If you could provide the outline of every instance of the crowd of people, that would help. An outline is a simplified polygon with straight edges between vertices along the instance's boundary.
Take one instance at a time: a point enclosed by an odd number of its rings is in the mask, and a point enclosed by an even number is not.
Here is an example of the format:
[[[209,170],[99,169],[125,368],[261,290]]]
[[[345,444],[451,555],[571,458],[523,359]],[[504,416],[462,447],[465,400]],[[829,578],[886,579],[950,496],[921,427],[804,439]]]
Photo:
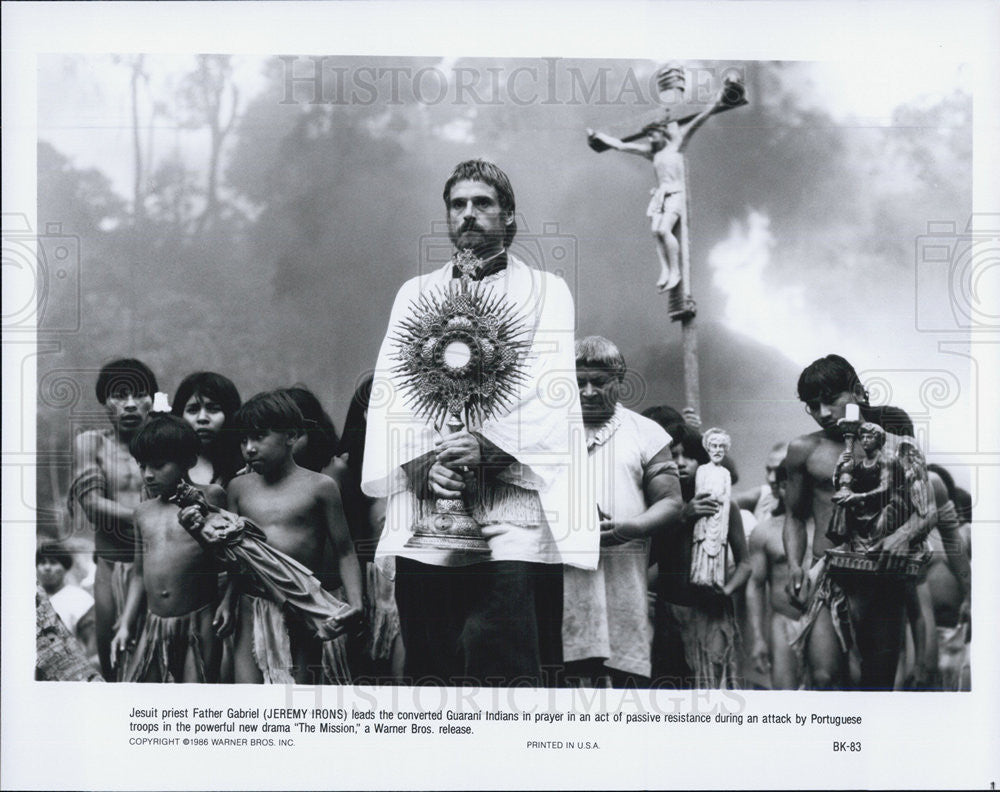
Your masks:
[[[661,404],[638,414],[620,402],[626,361],[613,340],[578,332],[570,291],[559,277],[534,269],[508,253],[516,231],[514,193],[507,176],[493,163],[475,159],[456,166],[443,191],[455,261],[402,285],[374,371],[360,380],[339,435],[320,399],[300,384],[241,399],[234,382],[220,373],[200,371],[183,378],[167,407],[154,372],[138,359],[119,358],[103,366],[94,391],[110,422],[76,437],[70,503],[94,528],[94,569],[89,593],[63,581],[75,558],[58,541],[41,543],[36,559],[39,590],[39,678],[91,678],[136,682],[449,684],[692,688],[969,690],[970,500],[944,469],[925,463],[904,410],[871,404],[854,367],[838,354],[822,357],[801,372],[797,392],[819,430],[777,442],[765,461],[767,485],[740,492],[727,431],[702,428],[697,415]],[[400,372],[399,341],[422,297],[442,293],[459,280],[472,290],[487,290],[521,332],[517,381],[504,411],[446,432],[421,413]],[[441,519],[441,502],[462,503],[478,527],[481,546],[414,537]],[[575,371],[578,398],[558,399],[552,378]],[[49,603],[66,630],[52,638]]]

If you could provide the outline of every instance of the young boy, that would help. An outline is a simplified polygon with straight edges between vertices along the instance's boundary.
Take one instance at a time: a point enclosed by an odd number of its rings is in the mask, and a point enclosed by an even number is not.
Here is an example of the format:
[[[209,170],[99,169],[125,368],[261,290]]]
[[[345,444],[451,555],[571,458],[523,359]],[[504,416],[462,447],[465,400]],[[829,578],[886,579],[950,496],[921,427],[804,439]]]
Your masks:
[[[110,647],[115,625],[121,614],[132,571],[134,536],[132,517],[140,499],[142,485],[138,467],[129,452],[129,443],[143,425],[152,408],[157,381],[152,371],[142,361],[126,358],[110,362],[101,369],[96,384],[96,398],[107,412],[110,428],[84,431],[76,439],[74,448],[73,475],[69,500],[71,509],[78,505],[94,528],[96,565],[94,587],[97,650],[103,675],[108,682],[115,679],[110,658]]]
[[[325,543],[331,541],[340,576],[352,612],[339,620],[347,624],[360,618],[362,598],[360,571],[346,523],[338,487],[330,477],[298,467],[293,458],[293,448],[303,426],[302,414],[288,393],[278,391],[259,394],[246,402],[234,416],[234,424],[241,436],[241,449],[250,471],[232,480],[229,490],[229,510],[252,521],[265,533],[268,544],[297,560],[315,574],[320,569]],[[286,682],[315,683],[322,682],[321,669],[335,659],[299,619],[285,613],[274,602],[248,593],[240,594],[234,653],[234,675],[236,683]],[[339,679],[346,675],[344,667],[333,669]],[[341,663],[345,654],[339,651],[336,660]]]
[[[138,643],[125,669],[123,680],[135,682],[217,682],[221,647],[215,628],[225,629],[229,612],[229,602],[218,603],[218,565],[178,522],[179,507],[168,500],[181,481],[188,481],[188,471],[196,464],[201,444],[196,433],[183,419],[164,414],[150,419],[129,444],[150,498],[137,506],[134,519],[136,530],[134,576],[130,584],[121,623],[111,645],[111,661],[120,660],[134,630],[144,599],[148,610]],[[225,506],[225,492],[214,484],[203,489],[206,499],[215,506]]]

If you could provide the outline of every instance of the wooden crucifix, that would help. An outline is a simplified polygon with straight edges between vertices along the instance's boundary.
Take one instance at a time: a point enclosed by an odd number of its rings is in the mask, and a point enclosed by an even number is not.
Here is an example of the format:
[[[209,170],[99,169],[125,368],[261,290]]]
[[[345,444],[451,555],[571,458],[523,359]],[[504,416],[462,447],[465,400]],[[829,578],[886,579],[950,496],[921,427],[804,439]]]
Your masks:
[[[696,331],[694,323],[697,308],[690,291],[690,262],[688,236],[688,182],[684,153],[691,136],[714,114],[748,104],[743,83],[727,78],[710,106],[699,112],[675,117],[669,108],[663,119],[647,125],[639,132],[621,139],[588,129],[588,143],[593,150],[601,152],[611,149],[644,157],[652,162],[658,183],[652,191],[646,214],[650,220],[661,272],[656,284],[658,291],[668,293],[668,313],[671,321],[681,321],[686,405],[700,415],[700,401]],[[661,92],[676,90],[683,95],[686,82],[683,67],[671,62],[659,70],[656,81]]]

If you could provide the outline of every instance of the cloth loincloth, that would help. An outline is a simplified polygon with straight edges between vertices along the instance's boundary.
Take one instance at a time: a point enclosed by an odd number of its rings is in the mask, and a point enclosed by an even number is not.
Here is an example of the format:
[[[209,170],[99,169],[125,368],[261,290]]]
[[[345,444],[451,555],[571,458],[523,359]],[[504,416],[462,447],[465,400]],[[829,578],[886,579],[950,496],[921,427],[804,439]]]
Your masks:
[[[118,625],[124,611],[128,590],[135,572],[133,562],[112,561],[102,558],[101,560],[111,565],[111,573],[110,584],[113,608],[113,624]],[[130,664],[133,652],[133,648],[125,648],[115,670],[116,681],[126,681],[125,677],[126,671]],[[144,629],[145,613],[140,613],[137,619],[135,627],[136,632],[141,635]]]
[[[202,614],[214,612],[214,605],[208,604],[193,612],[177,617],[162,617],[147,611],[144,626],[137,644],[126,665],[122,682],[194,682],[203,683],[208,681],[205,668],[204,650],[199,629],[199,621]],[[185,679],[185,672],[189,667],[194,669],[195,679]]]
[[[700,689],[731,689],[736,687],[740,634],[731,600],[727,600],[712,608],[682,606],[667,602],[668,609],[679,627],[683,643],[685,659],[694,675],[695,686]]]
[[[647,217],[654,218],[664,214],[668,200],[673,196],[681,194],[684,190],[675,188],[669,185],[661,185],[650,191],[651,197],[646,212]]]
[[[792,651],[795,661],[795,666],[801,680],[801,673],[804,667],[804,644],[796,640],[803,628],[804,616],[794,619],[776,611],[772,611],[772,635],[776,638],[783,640]]]
[[[795,619],[790,618],[782,613],[773,610],[773,622],[777,627],[777,634],[785,639],[790,646],[802,627],[802,617]]]
[[[133,562],[110,562],[112,567],[111,572],[111,591],[114,610],[114,618],[116,623],[124,610],[128,591],[134,572]]]
[[[295,680],[292,674],[293,663],[288,621],[281,607],[270,600],[243,593],[240,598],[240,607],[250,607],[252,615],[253,630],[252,651],[254,660],[263,675],[265,684],[294,684]],[[352,681],[347,659],[347,635],[342,635],[322,642],[322,672],[324,682],[330,684],[348,684]],[[317,640],[310,635],[302,635],[302,640]],[[345,598],[345,592],[341,588],[335,594]]]
[[[800,643],[804,646],[808,635],[823,608],[829,608],[833,625],[843,652],[856,650],[857,642],[847,596],[840,582],[836,581],[837,573],[832,571],[828,560],[825,556],[811,568],[809,574],[810,580],[814,581],[812,594],[805,615],[800,619],[802,626],[792,645]],[[869,579],[876,575],[887,585],[905,585],[906,580],[916,580],[907,572],[892,571],[888,572],[866,571],[855,572],[851,570],[848,574],[861,576],[858,580]],[[925,540],[911,550],[907,559],[892,561],[899,567],[916,565],[925,569],[930,557],[929,543]]]
[[[394,642],[400,634],[399,614],[395,599],[393,580],[381,573],[375,563],[369,562],[366,566],[365,614],[367,623],[370,627],[370,636],[368,650],[369,657],[374,660],[384,660],[391,657]]]
[[[797,652],[804,652],[812,628],[824,608],[829,609],[833,627],[843,652],[848,652],[858,645],[850,615],[847,597],[845,592],[829,573],[825,557],[819,561],[810,571],[810,578],[815,577],[815,583],[806,612],[797,622],[796,633],[789,643]]]

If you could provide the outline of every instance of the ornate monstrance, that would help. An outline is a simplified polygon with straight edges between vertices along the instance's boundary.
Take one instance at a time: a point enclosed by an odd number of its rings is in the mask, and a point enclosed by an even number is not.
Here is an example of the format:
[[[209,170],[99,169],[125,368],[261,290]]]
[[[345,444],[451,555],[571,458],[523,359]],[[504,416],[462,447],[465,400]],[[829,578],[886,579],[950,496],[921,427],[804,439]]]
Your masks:
[[[439,432],[446,428],[450,434],[469,426],[478,426],[513,404],[516,389],[523,380],[524,330],[516,316],[516,308],[505,296],[472,281],[470,276],[481,262],[467,250],[457,256],[455,264],[462,272],[462,277],[445,288],[422,294],[410,304],[410,316],[402,321],[393,339],[398,365],[392,370],[407,393],[407,404]],[[490,552],[464,498],[437,498],[433,515],[419,522],[407,546]]]

